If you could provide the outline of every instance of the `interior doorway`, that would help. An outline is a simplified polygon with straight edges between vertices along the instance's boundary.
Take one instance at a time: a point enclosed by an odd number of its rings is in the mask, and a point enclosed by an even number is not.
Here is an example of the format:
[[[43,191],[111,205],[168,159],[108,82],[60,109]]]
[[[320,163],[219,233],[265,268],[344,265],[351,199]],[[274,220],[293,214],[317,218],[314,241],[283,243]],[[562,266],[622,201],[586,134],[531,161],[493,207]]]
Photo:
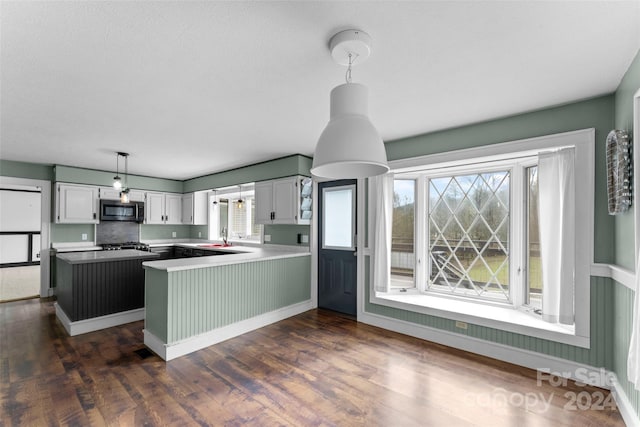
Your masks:
[[[53,290],[50,286],[50,253],[49,249],[50,241],[51,199],[51,182],[46,180],[0,176],[0,189],[4,190],[0,202],[0,287],[0,300],[5,300],[32,297],[48,297],[53,295]],[[21,294],[8,293],[6,285],[9,281],[12,286],[20,288]],[[21,193],[32,193],[31,197]]]
[[[0,302],[40,297],[40,280],[41,220],[42,200],[40,188],[35,187],[13,185],[0,187]]]

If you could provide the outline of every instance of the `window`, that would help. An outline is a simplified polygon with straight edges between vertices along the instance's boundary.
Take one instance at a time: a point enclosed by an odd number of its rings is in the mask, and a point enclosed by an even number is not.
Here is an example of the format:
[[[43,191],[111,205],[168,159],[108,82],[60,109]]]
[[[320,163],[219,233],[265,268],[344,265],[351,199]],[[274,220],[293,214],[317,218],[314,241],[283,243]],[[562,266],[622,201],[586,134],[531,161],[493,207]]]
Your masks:
[[[210,201],[212,208],[210,211],[209,232],[209,238],[212,240],[221,240],[225,237],[231,241],[246,241],[261,242],[262,228],[261,224],[255,224],[255,201],[253,184],[243,184],[241,192],[239,186],[218,190],[211,196]]]
[[[525,286],[529,283],[521,275],[511,278],[511,272],[522,257],[518,255],[527,247],[523,238],[513,239],[509,230],[522,228],[522,235],[528,226],[529,217],[520,215],[517,208],[525,202],[524,197],[530,193],[523,187],[513,186],[511,182],[533,168],[524,166],[536,161],[535,156],[511,161],[500,161],[483,165],[473,164],[457,167],[456,173],[449,172],[451,168],[435,169],[419,173],[412,172],[407,175],[414,179],[408,179],[400,173],[394,176],[391,270],[392,278],[391,287],[396,288],[407,282],[415,287],[415,265],[424,265],[424,283],[418,283],[418,289],[437,294],[506,303],[517,303],[519,293],[510,285]],[[425,231],[426,249],[421,253],[415,253],[414,249],[416,224],[414,187],[417,182],[426,189],[424,213],[420,213],[417,217]],[[517,224],[514,218],[522,218],[524,222]]]
[[[509,216],[510,210],[509,195],[510,171],[503,171],[469,174],[429,179],[428,190],[429,211],[428,216],[430,273],[427,288],[432,291],[504,301],[509,299]]]
[[[404,289],[415,287],[415,226],[414,222],[415,208],[415,180],[411,179],[395,179],[393,189],[393,215],[392,230],[391,253],[391,287]]]
[[[369,233],[379,236],[390,236],[390,249],[386,256],[375,249],[386,245],[370,246],[372,261],[370,302],[530,335],[580,346],[588,346],[589,318],[590,266],[593,254],[593,129],[522,141],[392,162],[392,181],[370,181]],[[374,209],[381,195],[392,208],[388,219],[377,220],[376,215],[383,211]],[[380,265],[388,265],[389,279],[385,281]],[[388,191],[383,188],[393,188],[393,195]]]

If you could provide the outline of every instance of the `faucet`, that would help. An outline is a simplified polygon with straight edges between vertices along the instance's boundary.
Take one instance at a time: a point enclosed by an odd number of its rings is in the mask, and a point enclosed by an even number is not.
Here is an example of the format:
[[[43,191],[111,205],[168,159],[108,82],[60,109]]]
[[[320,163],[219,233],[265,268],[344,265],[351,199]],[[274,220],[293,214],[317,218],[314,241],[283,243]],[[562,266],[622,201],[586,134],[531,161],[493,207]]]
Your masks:
[[[221,231],[222,236],[224,245],[226,246],[227,244],[228,236],[228,232],[227,227],[223,227]]]

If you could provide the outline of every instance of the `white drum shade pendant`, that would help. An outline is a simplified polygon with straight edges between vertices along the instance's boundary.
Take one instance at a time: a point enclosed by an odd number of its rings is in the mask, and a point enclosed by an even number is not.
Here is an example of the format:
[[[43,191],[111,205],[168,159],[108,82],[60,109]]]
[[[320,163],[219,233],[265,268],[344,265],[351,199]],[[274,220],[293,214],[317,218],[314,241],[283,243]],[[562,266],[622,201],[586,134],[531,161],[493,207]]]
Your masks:
[[[337,34],[330,40],[330,50],[335,61],[343,65],[348,65],[346,83],[335,87],[330,93],[330,120],[320,137],[316,146],[311,172],[314,176],[333,179],[364,178],[384,174],[389,170],[383,141],[368,117],[368,90],[366,86],[351,82],[351,66],[366,59],[370,52],[370,36],[359,30],[348,30]]]

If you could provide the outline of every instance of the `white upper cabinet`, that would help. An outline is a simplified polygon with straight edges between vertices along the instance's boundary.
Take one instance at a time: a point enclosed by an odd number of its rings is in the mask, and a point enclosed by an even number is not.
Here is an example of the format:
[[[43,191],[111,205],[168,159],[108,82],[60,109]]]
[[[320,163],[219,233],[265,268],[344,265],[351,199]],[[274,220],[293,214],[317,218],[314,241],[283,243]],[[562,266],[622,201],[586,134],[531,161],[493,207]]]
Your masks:
[[[209,192],[205,191],[189,193],[182,195],[182,224],[199,225],[208,225],[208,202]]]
[[[255,184],[256,213],[255,222],[262,224],[309,224],[311,217],[311,179],[306,177],[296,176],[268,181],[259,182]]]
[[[145,222],[147,224],[182,224],[182,194],[151,192],[146,192],[145,215],[146,215]]]
[[[99,222],[98,215],[99,192],[97,187],[77,184],[70,184],[56,183],[55,223],[62,223],[88,224]]]
[[[271,224],[274,210],[273,207],[273,185],[272,181],[255,182],[254,192],[255,196],[255,224]]]
[[[145,209],[145,224],[164,224],[165,208],[165,193],[146,192]]]
[[[176,194],[166,193],[165,196],[165,224],[182,224],[182,194]]]
[[[120,190],[115,189],[112,187],[99,187],[99,198],[106,200],[120,200]],[[129,200],[132,202],[145,202],[145,192],[143,191],[130,189],[129,194]]]

